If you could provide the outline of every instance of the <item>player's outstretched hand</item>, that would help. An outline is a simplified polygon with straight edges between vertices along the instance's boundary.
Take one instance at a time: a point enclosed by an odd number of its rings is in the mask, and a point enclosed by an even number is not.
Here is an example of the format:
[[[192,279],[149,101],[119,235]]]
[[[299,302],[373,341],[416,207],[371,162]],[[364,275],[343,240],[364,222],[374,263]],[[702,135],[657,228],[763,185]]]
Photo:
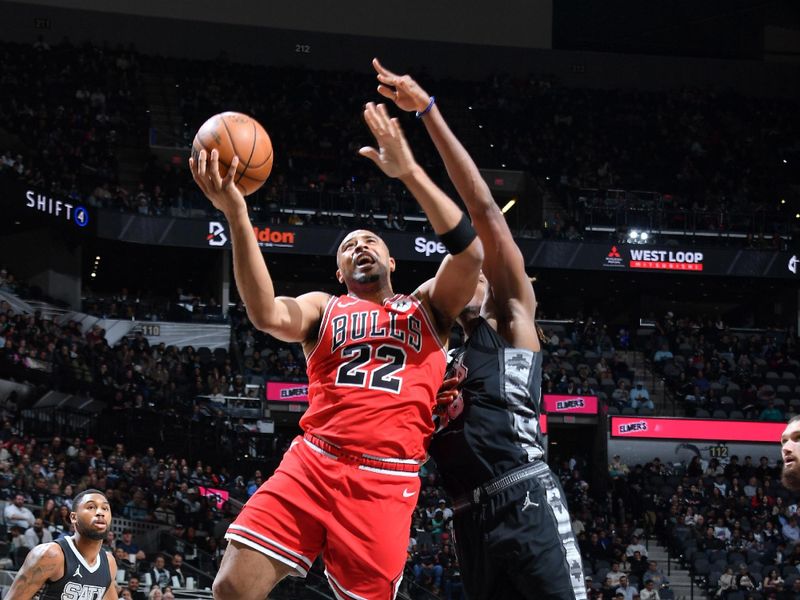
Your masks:
[[[378,148],[370,147],[362,147],[358,153],[372,160],[387,176],[401,179],[411,174],[417,166],[412,153],[397,119],[389,117],[386,105],[369,102],[365,105],[364,118],[376,140]]]
[[[464,405],[463,398],[460,391],[457,386],[459,382],[458,377],[453,377],[444,380],[440,388],[437,393],[434,413],[438,418],[438,425],[437,429],[441,429],[447,426],[450,421],[458,417],[463,411]]]
[[[377,90],[384,97],[391,100],[401,109],[405,111],[415,111],[422,112],[427,108],[430,102],[430,95],[412,78],[408,75],[398,75],[387,69],[381,64],[377,58],[373,58],[372,64],[376,71],[379,84]]]
[[[196,161],[193,157],[189,157],[189,166],[194,180],[200,189],[216,208],[228,216],[239,210],[247,208],[243,195],[234,182],[234,178],[239,160],[238,157],[234,157],[228,170],[224,177],[220,174],[219,165],[219,154],[215,148],[208,157],[206,150],[201,150]]]

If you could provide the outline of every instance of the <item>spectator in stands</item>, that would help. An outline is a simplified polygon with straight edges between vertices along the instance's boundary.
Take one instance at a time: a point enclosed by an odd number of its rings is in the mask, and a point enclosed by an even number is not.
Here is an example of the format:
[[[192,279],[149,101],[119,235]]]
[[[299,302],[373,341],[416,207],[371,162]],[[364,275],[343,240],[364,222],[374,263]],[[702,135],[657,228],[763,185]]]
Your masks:
[[[777,408],[773,399],[769,399],[767,402],[767,406],[763,409],[759,415],[758,419],[762,421],[784,421],[784,416],[780,409]]]
[[[117,540],[116,545],[117,548],[121,548],[130,556],[134,556],[136,561],[141,561],[147,558],[145,554],[133,540],[133,532],[129,529],[125,529],[122,533],[121,539]]]
[[[26,530],[24,534],[25,542],[26,546],[32,549],[39,544],[52,542],[53,538],[51,532],[44,525],[42,518],[36,518],[32,527]]]
[[[620,580],[620,584],[615,591],[616,591],[616,594],[622,594],[623,600],[633,600],[634,596],[638,594],[638,591],[636,587],[630,584],[627,576],[623,574]]]
[[[797,517],[791,516],[782,527],[781,532],[784,538],[791,543],[797,543],[800,539],[800,528],[798,525]]]
[[[629,560],[628,570],[631,575],[635,576],[638,581],[642,581],[644,575],[648,568],[648,562],[647,558],[643,557],[640,551],[636,550],[633,555]]]
[[[667,360],[670,360],[674,358],[673,353],[669,349],[669,344],[665,343],[661,345],[659,350],[655,352],[653,360],[657,363]]]
[[[744,486],[743,490],[746,497],[751,499],[755,497],[758,491],[759,487],[757,477],[753,476],[749,478],[748,483]]]
[[[416,583],[436,590],[440,589],[443,572],[442,566],[436,562],[434,554],[426,549],[420,554],[418,562],[414,564],[413,569]]]
[[[171,580],[171,576],[170,571],[166,568],[164,556],[158,554],[153,561],[153,565],[149,572],[152,585],[164,588],[170,584]]]
[[[147,600],[147,595],[144,590],[140,589],[140,581],[137,575],[131,575],[128,580],[127,587],[131,595],[131,600]]]
[[[658,563],[655,561],[649,561],[647,570],[642,577],[642,581],[646,582],[652,580],[655,584],[656,588],[659,589],[670,584],[668,577],[664,574],[663,570],[658,567]]]
[[[721,574],[717,584],[717,590],[715,595],[718,597],[726,598],[730,592],[737,589],[736,578],[733,572],[733,567],[728,566],[723,574]]]
[[[630,471],[628,465],[622,462],[619,455],[615,455],[610,463],[608,468],[609,476],[613,479],[622,478],[626,478]]]
[[[629,397],[629,406],[635,410],[641,407],[654,410],[654,404],[650,398],[648,390],[644,386],[643,382],[637,381],[633,388],[630,390]]]
[[[626,548],[625,553],[626,557],[630,558],[634,556],[634,553],[638,551],[642,557],[647,558],[648,555],[646,547],[640,543],[638,536],[634,535],[631,537],[631,541]]]
[[[777,593],[779,585],[783,585],[784,581],[776,569],[772,568],[763,579],[762,588],[762,592],[766,595],[773,593]]]
[[[741,563],[739,566],[739,572],[736,576],[736,588],[745,592],[752,592],[756,590],[757,584],[752,575],[750,574],[749,569],[746,563]]]
[[[31,548],[28,546],[24,536],[24,531],[19,525],[12,525],[10,528],[10,533],[9,554],[14,564],[15,569],[19,569],[22,565]]]
[[[19,527],[24,531],[33,526],[36,519],[32,512],[24,506],[25,502],[25,496],[19,493],[14,496],[13,502],[6,505],[4,511],[4,516],[6,524],[10,526],[15,525]]]
[[[658,589],[656,588],[654,583],[652,580],[648,580],[645,584],[644,588],[639,595],[640,600],[661,600]]]
[[[120,577],[119,573],[124,573],[121,577],[122,581],[127,581],[135,571],[135,565],[130,560],[129,556],[122,547],[117,547],[114,552],[114,556],[117,566],[118,579]]]
[[[186,587],[186,576],[183,565],[183,555],[180,553],[175,553],[172,557],[171,561],[170,572],[174,583],[177,577],[177,587],[184,588]]]
[[[606,574],[606,578],[610,581],[610,585],[615,588],[619,586],[621,578],[627,575],[621,570],[619,561],[614,561],[611,565],[611,569]]]

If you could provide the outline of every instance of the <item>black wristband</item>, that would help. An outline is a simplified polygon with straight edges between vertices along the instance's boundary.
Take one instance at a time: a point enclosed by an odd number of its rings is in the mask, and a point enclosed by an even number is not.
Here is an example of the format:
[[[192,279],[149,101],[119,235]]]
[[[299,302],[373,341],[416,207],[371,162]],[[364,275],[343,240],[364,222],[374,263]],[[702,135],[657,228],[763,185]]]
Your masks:
[[[461,253],[470,245],[477,235],[469,219],[466,214],[462,214],[462,218],[454,228],[438,236],[441,242],[452,256]]]

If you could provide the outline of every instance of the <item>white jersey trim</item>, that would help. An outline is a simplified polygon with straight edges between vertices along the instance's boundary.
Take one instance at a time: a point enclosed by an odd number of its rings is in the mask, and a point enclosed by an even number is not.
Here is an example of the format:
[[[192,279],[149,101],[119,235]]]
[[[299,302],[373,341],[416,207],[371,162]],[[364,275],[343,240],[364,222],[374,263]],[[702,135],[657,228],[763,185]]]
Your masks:
[[[259,552],[265,555],[291,567],[300,575],[298,576],[305,578],[308,574],[307,570],[302,567],[297,563],[290,560],[284,556],[272,551],[261,545],[237,534],[228,532],[224,537],[229,540],[234,540]]]
[[[410,477],[415,478],[419,477],[419,472],[409,472],[384,469],[363,465],[359,465],[358,469],[383,474],[404,477]]]
[[[327,577],[332,585],[332,590],[336,593],[337,597],[341,596],[337,593],[337,590],[341,591],[342,593],[346,595],[347,599],[358,600],[369,600],[366,598],[349,591],[342,586],[330,573],[326,568],[325,573],[326,577]]]
[[[279,543],[248,528],[235,524],[231,524],[228,529],[226,536],[231,535],[237,535],[229,532],[238,530],[244,532],[282,550],[287,553],[295,557],[306,564],[310,568],[312,567],[313,561],[299,553]]]
[[[99,552],[93,566],[90,566],[83,556],[78,550],[73,541],[72,536],[65,536],[67,543],[80,563],[91,573],[95,573],[99,568],[101,564],[101,557]],[[100,552],[103,552],[102,548]]]
[[[437,330],[433,324],[433,319],[429,314],[425,306],[417,297],[413,295],[404,295],[403,297],[408,298],[420,309],[419,311],[422,315],[431,335],[442,352],[445,359],[445,365],[449,359],[446,347],[442,343]]]
[[[317,342],[306,357],[306,363],[308,364],[312,356],[320,345],[331,313],[333,308],[334,304],[340,300],[341,296],[334,296],[332,295],[329,300],[323,313],[323,316],[321,320],[317,335]]]

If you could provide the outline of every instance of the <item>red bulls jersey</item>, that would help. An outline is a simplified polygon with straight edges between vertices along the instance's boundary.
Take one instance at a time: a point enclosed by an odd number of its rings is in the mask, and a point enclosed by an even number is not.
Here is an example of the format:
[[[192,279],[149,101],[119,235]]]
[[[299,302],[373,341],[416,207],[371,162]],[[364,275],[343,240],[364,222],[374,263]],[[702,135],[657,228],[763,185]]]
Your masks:
[[[307,357],[309,408],[300,421],[303,430],[320,437],[347,450],[380,457],[424,460],[428,442],[433,430],[432,412],[436,393],[442,381],[446,365],[446,352],[425,309],[416,297],[398,294],[379,304],[346,295],[330,298],[321,322],[318,342]]]

